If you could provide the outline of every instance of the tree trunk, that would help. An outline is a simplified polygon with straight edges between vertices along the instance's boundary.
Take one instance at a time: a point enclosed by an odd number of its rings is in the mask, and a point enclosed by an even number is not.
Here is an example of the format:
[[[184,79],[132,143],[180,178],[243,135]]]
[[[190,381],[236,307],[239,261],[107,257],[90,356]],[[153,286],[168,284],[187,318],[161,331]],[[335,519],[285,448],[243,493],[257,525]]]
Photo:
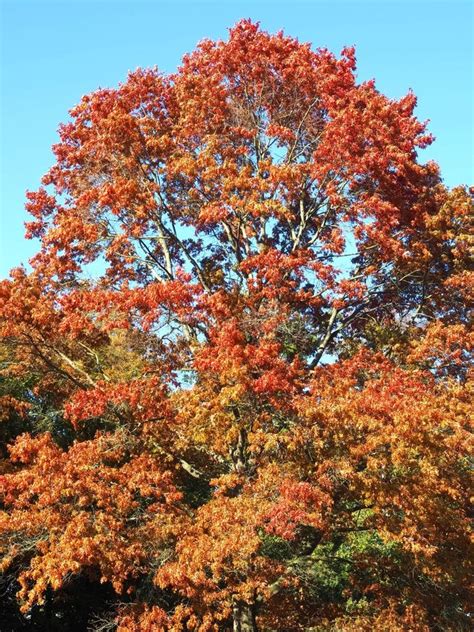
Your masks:
[[[233,632],[258,632],[255,617],[255,610],[254,606],[243,602],[236,602],[233,607]]]

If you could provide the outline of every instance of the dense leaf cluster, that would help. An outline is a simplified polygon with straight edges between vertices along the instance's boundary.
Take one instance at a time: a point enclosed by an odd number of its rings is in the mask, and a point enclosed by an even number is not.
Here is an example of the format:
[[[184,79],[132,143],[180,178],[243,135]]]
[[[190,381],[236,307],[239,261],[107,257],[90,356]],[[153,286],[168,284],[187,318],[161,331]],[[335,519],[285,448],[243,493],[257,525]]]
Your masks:
[[[42,241],[29,273],[21,267],[0,283],[0,630],[157,631],[439,631],[471,629],[469,598],[472,378],[472,273],[470,269],[472,194],[463,186],[447,190],[434,163],[420,164],[417,152],[432,140],[413,112],[417,99],[411,94],[395,102],[379,92],[374,82],[356,83],[354,49],[344,49],[340,58],[281,34],[271,35],[247,20],[231,29],[228,41],[203,41],[169,77],[155,70],[138,70],[116,89],[102,89],[84,97],[61,128],[55,163],[36,192],[28,192],[28,234]]]

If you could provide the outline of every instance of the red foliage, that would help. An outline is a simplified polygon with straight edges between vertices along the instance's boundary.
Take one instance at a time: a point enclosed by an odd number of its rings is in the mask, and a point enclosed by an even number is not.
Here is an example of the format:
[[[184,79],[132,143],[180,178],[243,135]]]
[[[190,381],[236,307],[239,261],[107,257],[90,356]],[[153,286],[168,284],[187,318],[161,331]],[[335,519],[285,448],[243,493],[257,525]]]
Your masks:
[[[14,573],[20,584],[19,600],[25,612],[63,590],[74,576],[110,584],[120,600],[110,623],[120,630],[309,630],[391,630],[468,629],[468,512],[472,330],[470,324],[469,222],[473,196],[464,186],[448,191],[441,183],[436,164],[420,164],[417,152],[432,141],[425,125],[416,119],[414,94],[393,101],[379,92],[373,82],[356,83],[354,49],[344,48],[340,58],[244,20],[231,29],[228,41],[202,41],[173,75],[138,69],[115,89],[102,89],[84,97],[61,127],[55,162],[37,192],[29,192],[27,235],[42,240],[30,274],[19,268],[0,284],[1,371],[8,387],[0,392],[0,422],[26,424],[8,431],[9,453],[2,463],[0,483],[0,555],[2,571]]]

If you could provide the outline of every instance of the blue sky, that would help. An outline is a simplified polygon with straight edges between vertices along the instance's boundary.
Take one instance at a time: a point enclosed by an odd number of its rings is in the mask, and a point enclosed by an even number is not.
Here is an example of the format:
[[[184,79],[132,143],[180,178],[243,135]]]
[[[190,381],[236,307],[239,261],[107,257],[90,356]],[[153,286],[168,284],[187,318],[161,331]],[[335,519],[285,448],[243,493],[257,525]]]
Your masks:
[[[227,28],[244,16],[260,21],[263,28],[272,31],[280,30],[338,53],[344,45],[355,44],[357,51],[359,80],[375,78],[379,89],[391,97],[401,97],[410,87],[418,97],[417,115],[421,120],[430,119],[430,129],[438,139],[421,157],[438,161],[448,186],[473,182],[473,5],[470,0],[422,0],[329,2],[288,0],[241,2],[234,0],[207,1],[73,0],[46,2],[39,0],[1,0],[1,85],[0,278],[4,278],[12,267],[27,261],[39,246],[23,239],[25,190],[36,188],[54,159],[50,147],[57,139],[57,125],[67,119],[67,112],[83,95],[100,87],[114,86],[136,67],[158,66],[163,71],[174,71],[184,53],[193,49],[200,38],[225,38]]]

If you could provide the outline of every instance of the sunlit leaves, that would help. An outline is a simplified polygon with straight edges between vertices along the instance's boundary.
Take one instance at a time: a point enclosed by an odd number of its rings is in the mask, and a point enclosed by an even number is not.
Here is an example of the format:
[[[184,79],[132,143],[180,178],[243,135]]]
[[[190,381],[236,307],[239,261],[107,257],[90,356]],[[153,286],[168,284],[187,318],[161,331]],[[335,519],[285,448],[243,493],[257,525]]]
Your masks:
[[[154,70],[135,70],[122,85],[85,95],[60,128],[54,164],[38,191],[27,193],[28,235],[42,240],[30,274],[20,267],[0,284],[1,388],[0,569],[19,584],[18,603],[32,622],[37,611],[81,604],[70,586],[106,587],[117,603],[103,603],[96,618],[97,630],[141,631],[296,630],[463,630],[469,627],[469,506],[472,402],[471,251],[472,192],[463,187],[446,190],[434,163],[419,163],[417,152],[432,141],[425,124],[415,118],[413,93],[394,101],[379,93],[373,81],[357,84],[354,49],[345,47],[340,58],[281,34],[271,35],[246,19],[231,29],[228,41],[202,41],[171,77]]]

